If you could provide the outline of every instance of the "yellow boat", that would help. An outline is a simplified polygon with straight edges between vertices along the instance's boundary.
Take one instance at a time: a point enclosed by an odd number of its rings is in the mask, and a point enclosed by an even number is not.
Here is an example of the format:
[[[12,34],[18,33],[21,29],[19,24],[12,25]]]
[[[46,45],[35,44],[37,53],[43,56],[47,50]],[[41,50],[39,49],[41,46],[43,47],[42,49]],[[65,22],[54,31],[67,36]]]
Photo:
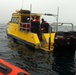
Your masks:
[[[38,21],[41,22],[40,19],[41,21],[41,16],[44,14],[36,13],[31,13],[31,11],[27,10],[19,10],[21,11],[17,11],[14,13],[12,15],[11,21],[8,22],[7,33],[7,35],[13,38],[13,40],[15,40],[19,42],[20,43],[26,44],[36,49],[41,49],[45,51],[50,51],[51,53],[54,49],[55,48],[60,48],[58,47],[64,48],[62,47],[69,48],[75,48],[76,50],[76,37],[75,33],[76,33],[74,30],[73,32],[73,24],[71,23],[57,23],[59,22],[55,23],[52,23],[50,27],[50,31],[46,33],[45,32],[41,32],[40,36],[42,37],[42,40],[40,40],[40,38],[38,34],[38,33],[32,31],[32,28],[31,19],[38,17]],[[70,24],[72,26],[72,30],[67,32],[59,31],[57,31],[58,29],[57,25],[58,27],[58,25],[62,26],[64,24]],[[53,31],[51,31],[51,26],[53,26],[57,29]],[[58,15],[49,14],[45,14],[45,15],[58,16]],[[27,19],[30,19],[28,23]],[[41,31],[41,27],[40,30]]]
[[[54,45],[53,47],[55,34],[54,32],[52,33],[48,32],[50,33],[42,33],[41,38],[42,36],[42,41],[40,41],[38,36],[37,33],[32,32],[31,29],[31,22],[29,23],[26,21],[28,17],[29,18],[39,17],[38,21],[39,20],[40,22],[41,14],[35,13],[31,13],[31,15],[29,10],[19,10],[21,11],[17,11],[14,13],[12,15],[11,21],[8,22],[7,33],[7,35],[11,37],[15,40],[21,41],[20,42],[28,45],[35,48],[36,49],[41,49],[47,51],[53,51],[54,47]]]

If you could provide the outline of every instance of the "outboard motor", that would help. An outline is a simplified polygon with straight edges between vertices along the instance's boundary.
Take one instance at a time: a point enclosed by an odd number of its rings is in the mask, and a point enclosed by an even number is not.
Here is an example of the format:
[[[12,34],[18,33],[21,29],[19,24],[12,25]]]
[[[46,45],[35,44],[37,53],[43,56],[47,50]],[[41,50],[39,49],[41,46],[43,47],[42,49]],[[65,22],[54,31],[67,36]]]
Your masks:
[[[68,32],[57,32],[55,36],[55,37],[54,41],[57,47],[63,47],[61,46],[65,47],[70,45],[70,39],[68,38],[69,34]]]

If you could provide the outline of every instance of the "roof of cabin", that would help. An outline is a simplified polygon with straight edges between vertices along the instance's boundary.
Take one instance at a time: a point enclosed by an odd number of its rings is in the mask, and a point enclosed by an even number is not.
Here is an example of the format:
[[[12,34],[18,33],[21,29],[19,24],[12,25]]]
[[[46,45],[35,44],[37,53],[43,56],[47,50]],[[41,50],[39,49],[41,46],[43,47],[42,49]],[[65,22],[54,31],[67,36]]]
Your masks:
[[[16,10],[16,13],[11,14],[15,16],[16,15],[25,15],[29,16],[31,13],[31,16],[42,16],[40,14],[36,13],[32,13],[28,10]]]

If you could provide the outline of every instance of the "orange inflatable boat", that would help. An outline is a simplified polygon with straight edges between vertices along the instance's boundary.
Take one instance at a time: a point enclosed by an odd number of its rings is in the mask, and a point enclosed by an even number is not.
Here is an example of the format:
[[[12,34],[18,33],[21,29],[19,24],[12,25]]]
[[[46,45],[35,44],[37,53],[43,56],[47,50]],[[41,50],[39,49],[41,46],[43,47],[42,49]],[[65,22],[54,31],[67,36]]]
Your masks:
[[[30,75],[28,72],[21,69],[13,65],[6,61],[2,59],[0,59],[0,75]]]

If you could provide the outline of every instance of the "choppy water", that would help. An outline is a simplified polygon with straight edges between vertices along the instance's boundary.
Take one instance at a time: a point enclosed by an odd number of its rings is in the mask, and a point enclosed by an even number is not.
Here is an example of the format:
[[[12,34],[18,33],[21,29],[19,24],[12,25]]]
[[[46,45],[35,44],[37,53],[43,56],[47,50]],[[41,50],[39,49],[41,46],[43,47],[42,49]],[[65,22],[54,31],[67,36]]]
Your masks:
[[[76,75],[76,51],[74,55],[69,55],[65,53],[65,55],[61,55],[55,54],[54,56],[54,53],[49,53],[43,52],[39,50],[36,51],[32,49],[31,50],[26,47],[22,45],[17,44],[15,43],[7,37],[6,32],[6,25],[0,25],[0,58],[1,58],[21,68],[28,71],[31,75]]]

